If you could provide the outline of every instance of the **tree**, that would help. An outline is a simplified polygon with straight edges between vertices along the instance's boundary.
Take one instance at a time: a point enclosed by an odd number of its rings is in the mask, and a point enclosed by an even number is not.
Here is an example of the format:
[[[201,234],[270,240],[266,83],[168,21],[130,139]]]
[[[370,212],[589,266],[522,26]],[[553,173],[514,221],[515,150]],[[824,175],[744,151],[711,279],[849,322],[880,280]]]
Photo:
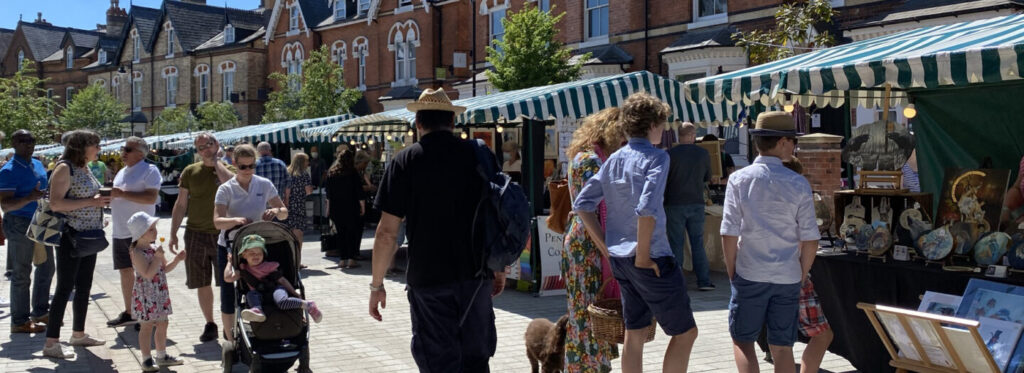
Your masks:
[[[238,115],[231,103],[227,102],[215,102],[207,101],[197,107],[198,123],[199,130],[220,131],[236,127],[240,120]]]
[[[51,143],[63,129],[62,125],[54,119],[53,109],[58,106],[53,99],[46,97],[43,87],[44,80],[36,77],[33,61],[25,59],[21,69],[8,78],[0,78],[0,130],[9,135],[19,129],[27,129],[33,132],[41,143]]]
[[[556,24],[564,17],[565,12],[553,17],[549,12],[541,11],[535,6],[527,6],[522,10],[501,21],[505,29],[505,33],[502,39],[493,41],[493,46],[487,46],[487,61],[493,65],[495,70],[486,72],[489,82],[502,91],[513,90],[572,81],[579,77],[583,63],[590,58],[589,52],[575,63],[570,63],[571,51],[555,38],[558,31]]]
[[[153,121],[152,125],[147,132],[147,135],[151,136],[159,134],[173,134],[191,131],[198,131],[196,119],[190,110],[185,106],[179,106],[163,110]]]
[[[279,89],[271,93],[265,107],[264,123],[270,123],[291,120],[325,117],[349,112],[349,108],[362,97],[361,91],[344,87],[343,70],[339,64],[332,62],[326,45],[312,52],[302,65],[302,77],[275,72],[268,77],[277,84]]]
[[[835,44],[835,37],[827,30],[820,32],[816,31],[816,27],[833,23],[831,18],[839,13],[832,9],[829,0],[809,0],[802,3],[790,3],[782,4],[775,14],[775,27],[767,30],[753,30],[746,32],[739,32],[732,35],[737,45],[744,48],[748,53],[751,65],[757,65],[786,58],[816,48],[825,48]]]
[[[106,138],[121,138],[122,130],[126,128],[125,124],[120,122],[128,108],[127,105],[121,103],[98,84],[92,84],[76,94],[73,99],[61,113],[59,122],[67,128],[90,128]]]

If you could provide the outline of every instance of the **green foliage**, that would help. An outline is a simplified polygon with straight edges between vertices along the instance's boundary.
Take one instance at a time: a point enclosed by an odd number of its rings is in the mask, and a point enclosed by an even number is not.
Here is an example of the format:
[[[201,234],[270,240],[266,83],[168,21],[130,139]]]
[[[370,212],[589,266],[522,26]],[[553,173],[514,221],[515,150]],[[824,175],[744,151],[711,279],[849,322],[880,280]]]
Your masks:
[[[327,46],[322,46],[319,50],[312,51],[302,66],[302,76],[288,75],[276,72],[269,75],[269,79],[277,83],[278,89],[271,93],[265,106],[264,123],[271,123],[292,120],[325,117],[349,112],[349,108],[363,95],[361,91],[344,87],[343,71],[340,65],[331,61]]]
[[[570,63],[571,51],[555,38],[558,31],[556,24],[565,16],[564,12],[555,16],[540,10],[535,6],[526,6],[523,10],[511,14],[509,18],[501,20],[506,30],[502,40],[493,40],[493,46],[487,46],[487,59],[496,69],[486,72],[489,82],[502,91],[507,91],[572,81],[579,77],[583,63],[591,57],[589,53],[578,59],[576,63]]]
[[[833,10],[828,0],[807,0],[806,2],[781,4],[775,15],[776,28],[765,30],[752,30],[748,32],[739,32],[732,35],[737,45],[744,48],[748,53],[751,65],[757,65],[790,57],[807,51],[811,48],[823,48],[835,45],[835,38],[828,30],[815,34],[808,31],[817,26],[832,23],[832,18],[839,13]]]
[[[239,116],[230,102],[216,102],[208,101],[199,105],[196,110],[198,117],[198,128],[201,130],[220,131],[236,127],[240,121]]]
[[[0,130],[9,135],[19,129],[27,129],[33,132],[40,143],[52,143],[58,134],[62,133],[64,127],[54,119],[53,109],[59,106],[54,100],[46,97],[43,87],[45,80],[37,78],[34,67],[34,62],[26,59],[23,64],[22,69],[9,78],[0,78]]]
[[[173,134],[198,130],[196,118],[186,106],[178,106],[173,108],[165,109],[154,119],[152,124],[146,134],[150,136],[161,134]]]
[[[122,138],[122,130],[128,127],[125,123],[120,123],[128,109],[127,105],[121,103],[104,88],[98,84],[92,84],[74,95],[73,99],[61,113],[60,118],[60,123],[67,128],[88,128],[95,131],[105,138]]]

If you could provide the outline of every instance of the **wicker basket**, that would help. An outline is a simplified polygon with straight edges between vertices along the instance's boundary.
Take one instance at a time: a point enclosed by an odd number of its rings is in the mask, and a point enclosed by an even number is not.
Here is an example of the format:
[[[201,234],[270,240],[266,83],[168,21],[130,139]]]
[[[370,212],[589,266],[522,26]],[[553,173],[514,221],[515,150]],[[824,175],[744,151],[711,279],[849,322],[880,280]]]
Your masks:
[[[622,305],[620,299],[605,299],[596,301],[587,308],[592,333],[596,339],[607,342],[619,344],[623,343],[625,332],[624,320],[622,314]],[[655,339],[656,321],[652,318],[651,324],[646,328],[647,332],[647,336],[645,342],[649,342]]]

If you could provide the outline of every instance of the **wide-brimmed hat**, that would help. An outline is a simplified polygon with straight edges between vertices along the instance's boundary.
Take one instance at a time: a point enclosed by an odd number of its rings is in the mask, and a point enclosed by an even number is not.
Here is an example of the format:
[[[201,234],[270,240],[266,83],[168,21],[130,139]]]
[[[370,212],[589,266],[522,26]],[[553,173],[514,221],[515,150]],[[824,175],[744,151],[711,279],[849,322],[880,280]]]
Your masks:
[[[157,223],[159,219],[144,212],[137,212],[128,219],[127,224],[132,241],[138,241],[141,236],[152,226]]]
[[[237,254],[242,255],[246,250],[258,248],[266,255],[265,239],[261,236],[257,234],[251,234],[242,238],[242,243]]]
[[[467,107],[453,105],[448,96],[443,89],[432,90],[428,88],[422,92],[417,101],[407,104],[407,110],[414,112],[421,110],[427,110],[450,111],[457,115],[463,113]]]
[[[796,131],[796,125],[792,116],[788,113],[780,111],[769,112],[761,113],[758,117],[754,128],[749,131],[752,136],[767,136],[790,137],[802,135]]]

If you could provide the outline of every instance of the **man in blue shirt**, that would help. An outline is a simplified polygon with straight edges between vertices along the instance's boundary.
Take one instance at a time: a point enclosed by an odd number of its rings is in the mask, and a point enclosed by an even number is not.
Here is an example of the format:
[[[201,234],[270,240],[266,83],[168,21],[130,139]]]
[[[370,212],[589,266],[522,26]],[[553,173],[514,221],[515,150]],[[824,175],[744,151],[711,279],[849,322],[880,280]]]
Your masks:
[[[257,150],[261,157],[257,160],[256,171],[256,175],[269,179],[277,190],[281,191],[285,190],[288,178],[287,167],[283,161],[272,156],[272,150],[271,145],[267,142],[260,142],[257,146]]]
[[[31,296],[29,291],[35,245],[26,235],[30,221],[37,207],[37,200],[44,196],[47,185],[46,170],[40,161],[32,157],[36,140],[28,130],[18,130],[11,136],[16,155],[0,169],[0,207],[3,211],[3,229],[8,241],[8,267],[12,273],[10,293],[11,311],[11,333],[40,333],[46,330],[45,326],[36,324],[48,322],[49,300],[49,291],[54,271],[53,249],[45,246],[46,260],[35,268],[35,281]]]
[[[752,164],[730,175],[726,191],[721,229],[725,262],[732,289],[729,318],[730,331],[734,346],[734,355],[739,372],[758,372],[758,363],[754,347],[762,326],[767,324],[769,345],[777,372],[792,372],[796,369],[791,349],[797,334],[800,290],[814,260],[820,236],[816,222],[811,189],[807,179],[784,166],[782,162],[791,160],[797,143],[794,119],[785,112],[767,112],[759,115],[755,129],[750,131],[759,155]]]
[[[628,144],[610,156],[597,174],[588,180],[574,203],[574,209],[582,219],[590,236],[605,256],[609,256],[614,275],[620,286],[626,330],[622,355],[622,371],[627,373],[642,372],[643,345],[646,339],[646,329],[655,317],[665,333],[672,337],[665,354],[663,370],[667,372],[685,372],[697,331],[680,266],[676,262],[666,236],[666,217],[663,204],[670,159],[666,152],[655,147],[660,142],[667,119],[672,112],[667,105],[645,92],[630,95],[622,107],[622,121],[631,138]],[[607,232],[602,229],[595,212],[603,199],[607,207]]]

